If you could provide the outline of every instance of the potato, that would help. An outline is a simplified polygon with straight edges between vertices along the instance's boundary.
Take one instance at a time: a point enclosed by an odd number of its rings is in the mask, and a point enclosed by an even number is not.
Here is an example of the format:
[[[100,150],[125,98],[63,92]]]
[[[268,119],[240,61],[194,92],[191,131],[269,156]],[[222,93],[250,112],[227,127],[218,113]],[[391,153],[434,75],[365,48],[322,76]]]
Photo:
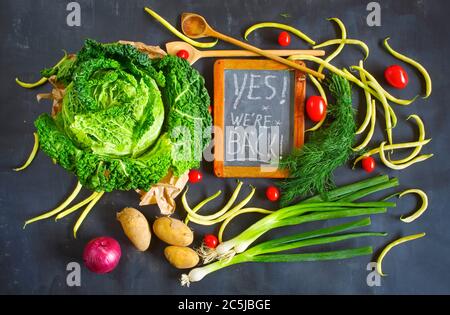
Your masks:
[[[161,240],[170,245],[181,246],[186,246],[190,245],[193,241],[193,233],[188,226],[181,221],[173,218],[167,217],[161,217],[154,221],[153,230],[157,237]]]
[[[164,253],[166,258],[170,263],[170,264],[179,269],[186,269],[194,267],[198,264],[199,260],[199,256],[195,251],[188,247],[178,246],[169,246],[165,248]]]
[[[148,221],[143,214],[139,211],[133,208],[124,208],[121,212],[117,213],[117,219],[121,224],[125,234],[139,251],[144,251],[148,249],[150,244],[151,238],[151,233]]]

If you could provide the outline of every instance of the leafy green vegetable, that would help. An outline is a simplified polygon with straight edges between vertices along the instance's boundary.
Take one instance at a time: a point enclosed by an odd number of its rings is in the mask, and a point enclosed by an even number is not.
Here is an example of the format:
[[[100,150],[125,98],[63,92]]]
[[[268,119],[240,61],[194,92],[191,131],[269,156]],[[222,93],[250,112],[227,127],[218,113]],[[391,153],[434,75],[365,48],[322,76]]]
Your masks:
[[[352,146],[354,139],[354,135],[356,128],[354,116],[354,112],[352,108],[352,96],[350,84],[346,79],[337,75],[332,75],[328,85],[329,89],[336,101],[336,105],[329,105],[329,109],[326,122],[331,121],[328,125],[313,133],[309,141],[301,148],[292,152],[292,153],[281,160],[281,167],[288,169],[292,177],[279,184],[283,192],[281,199],[282,206],[288,204],[296,199],[312,193],[317,193],[324,194],[329,188],[334,186],[332,179],[332,172],[338,167],[344,164],[350,157],[352,153]]]
[[[65,169],[75,173],[82,185],[97,191],[147,189],[167,174],[170,169],[177,176],[192,168],[198,167],[203,149],[210,143],[210,132],[204,131],[211,126],[211,117],[208,111],[209,97],[205,87],[203,77],[183,59],[171,56],[152,60],[132,46],[117,43],[101,44],[91,40],[86,40],[85,44],[75,58],[69,58],[56,68],[42,70],[43,76],[55,75],[58,83],[65,85],[65,93],[61,110],[54,118],[46,114],[41,115],[35,122],[40,141],[41,149]]]

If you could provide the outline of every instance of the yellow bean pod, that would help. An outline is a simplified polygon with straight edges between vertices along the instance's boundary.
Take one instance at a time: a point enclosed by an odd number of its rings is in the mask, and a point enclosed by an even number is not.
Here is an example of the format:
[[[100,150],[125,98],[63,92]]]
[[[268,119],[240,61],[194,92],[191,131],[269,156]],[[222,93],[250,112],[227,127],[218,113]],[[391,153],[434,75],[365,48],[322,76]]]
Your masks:
[[[387,101],[386,98],[382,92],[379,85],[372,81],[371,81],[369,82],[368,83],[369,87],[373,88],[378,94],[380,96],[381,100],[381,104],[383,105],[385,118],[386,128],[387,137],[390,145],[393,143],[393,138],[392,131],[393,127],[392,124],[391,111],[389,110],[390,106]]]
[[[418,210],[417,210],[412,214],[406,217],[400,217],[400,220],[406,223],[410,223],[414,221],[422,215],[426,210],[428,206],[428,198],[425,192],[419,189],[410,189],[405,191],[400,194],[399,195],[400,198],[407,194],[412,194],[412,193],[416,194],[421,198],[422,202],[422,203]]]
[[[371,125],[370,129],[365,138],[363,142],[358,146],[354,148],[353,147],[353,151],[359,151],[365,148],[368,144],[372,138],[375,130],[376,120],[376,107],[375,100],[372,100],[372,104],[371,115],[372,115],[371,120]]]
[[[66,210],[60,213],[55,217],[55,221],[56,221],[74,212],[85,205],[91,202],[98,194],[98,192],[95,192],[90,195],[90,196],[78,203]]]
[[[365,97],[366,101],[366,115],[361,125],[355,133],[356,134],[361,134],[367,127],[371,121],[372,115],[372,107],[373,109],[372,102],[372,98],[370,92],[366,90],[364,90]],[[361,71],[360,70],[360,75],[362,83],[367,86],[367,82],[365,74]],[[361,61],[360,60],[359,65],[362,69],[363,67],[363,62]]]
[[[385,90],[373,75],[372,75],[366,70],[357,66],[351,66],[351,68],[357,70],[362,71],[366,75],[369,80],[374,82],[379,86],[380,86],[382,93],[388,100],[399,105],[409,105],[414,102],[417,98],[419,96],[415,96],[413,99],[407,100],[399,99],[393,96]]]
[[[385,47],[391,55],[400,60],[411,65],[417,69],[422,75],[425,81],[425,94],[424,98],[428,98],[431,95],[432,91],[432,83],[431,78],[428,72],[421,64],[410,58],[404,55],[399,53],[393,49],[391,47],[388,43],[389,38],[391,37],[387,37],[383,42]]]
[[[216,192],[216,193],[202,201],[198,204],[196,204],[198,205],[191,210],[196,213],[198,211],[205,205],[209,202],[215,199],[221,194],[221,190],[220,190]],[[189,220],[189,214],[185,219],[184,223],[187,224],[188,224]]]
[[[39,141],[37,133],[33,133],[34,137],[34,144],[29,156],[25,163],[21,166],[12,170],[17,171],[21,171],[25,169],[31,164],[35,157],[38,151],[39,145]]]
[[[198,211],[208,202],[216,198],[220,192],[217,193],[201,202],[193,209],[191,209],[187,201],[187,193],[189,188],[188,186],[182,196],[182,203],[185,209],[189,213],[185,221],[186,225],[192,218],[202,221],[209,221],[217,218],[221,216],[227,212],[231,207],[235,201],[240,191],[243,184],[243,181],[238,181],[238,184],[230,199],[224,207],[219,211],[213,214],[209,215],[200,215],[196,213]]]
[[[31,83],[27,83],[22,81],[17,78],[15,78],[15,82],[20,86],[24,88],[32,88],[45,84],[49,78],[43,77],[38,80],[38,81]]]
[[[416,157],[420,152],[423,146],[424,145],[417,145],[411,153],[410,155],[400,160],[396,160],[394,161],[389,159],[390,162],[394,164],[401,164],[406,163]],[[425,130],[424,125],[422,121],[418,115],[411,115],[406,119],[408,120],[412,117],[416,122],[418,126],[419,130],[419,137],[418,142],[425,140]]]
[[[329,46],[343,43],[349,45],[355,45],[359,46],[364,50],[365,56],[364,60],[366,60],[369,56],[369,49],[367,45],[363,42],[359,40],[353,39],[333,39],[324,42],[320,44],[313,46],[313,49],[317,49]]]
[[[424,237],[427,234],[423,233],[418,233],[420,234],[416,234],[408,236],[403,237],[387,245],[382,251],[377,260],[377,264],[376,268],[379,275],[383,276],[387,275],[383,273],[382,268],[382,262],[387,253],[394,247],[403,243],[417,239]]]
[[[48,81],[48,78],[44,77],[42,77],[42,78],[35,82],[31,83],[27,83],[22,81],[17,78],[15,80],[18,85],[24,88],[33,88],[42,85]],[[54,67],[54,68],[59,66],[63,61],[67,59],[68,56],[66,51],[63,50],[64,54],[64,56],[58,61]]]
[[[425,139],[427,140],[415,142],[401,143],[389,145],[384,145],[384,150],[388,151],[391,150],[402,149],[415,148],[415,147],[420,145],[422,146],[427,144],[432,140],[430,139]],[[356,165],[356,164],[364,158],[372,155],[377,154],[380,152],[380,147],[376,147],[355,159],[353,166],[354,169]]]
[[[204,48],[211,48],[215,46],[217,44],[218,40],[216,39],[215,41],[211,42],[200,42],[193,40],[185,35],[179,31],[167,21],[162,17],[159,15],[154,11],[147,7],[145,7],[144,10],[153,17],[159,22],[166,28],[176,36],[195,47]]]
[[[258,23],[253,25],[246,30],[244,34],[244,39],[247,40],[248,35],[254,31],[258,29],[265,28],[274,28],[283,30],[288,31],[297,36],[308,43],[312,45],[316,44],[317,43],[308,36],[299,30],[291,26],[285,24],[272,22],[264,22],[262,23]]]
[[[187,203],[186,194],[183,194],[182,199],[182,203],[185,209],[189,215],[189,219],[193,222],[202,225],[213,225],[218,223],[224,220],[232,215],[244,207],[251,199],[255,193],[256,189],[252,185],[252,189],[250,194],[234,207],[230,210],[224,214],[214,219],[209,219],[208,216],[202,216],[197,214],[192,211]]]
[[[76,222],[73,229],[73,235],[75,239],[76,237],[76,235],[79,228],[83,222],[86,217],[92,209],[102,196],[103,196],[104,192],[99,192],[95,197],[94,199],[90,201],[90,202],[84,210]]]
[[[339,45],[335,51],[328,56],[325,60],[325,62],[330,63],[333,59],[339,55],[339,54],[343,49],[345,45],[345,41],[347,38],[347,32],[345,26],[340,19],[336,18],[330,18],[329,21],[333,21],[337,24],[341,31],[341,41]],[[319,69],[318,67],[318,72],[321,74],[324,68],[324,65],[320,65]]]
[[[77,181],[77,184],[74,190],[68,198],[60,205],[56,208],[41,215],[33,218],[26,221],[23,227],[24,228],[29,224],[34,222],[48,218],[56,214],[57,214],[66,208],[76,197],[79,193],[82,187],[81,183]]]

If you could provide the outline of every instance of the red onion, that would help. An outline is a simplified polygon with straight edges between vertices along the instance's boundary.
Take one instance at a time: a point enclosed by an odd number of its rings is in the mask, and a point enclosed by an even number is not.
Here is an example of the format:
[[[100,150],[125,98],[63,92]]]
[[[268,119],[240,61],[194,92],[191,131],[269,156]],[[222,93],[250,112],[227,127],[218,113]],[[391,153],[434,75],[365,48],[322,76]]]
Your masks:
[[[83,259],[87,268],[91,271],[100,274],[107,273],[115,269],[119,262],[121,255],[121,249],[119,243],[115,239],[108,237],[98,237],[88,242],[84,250],[83,255]]]

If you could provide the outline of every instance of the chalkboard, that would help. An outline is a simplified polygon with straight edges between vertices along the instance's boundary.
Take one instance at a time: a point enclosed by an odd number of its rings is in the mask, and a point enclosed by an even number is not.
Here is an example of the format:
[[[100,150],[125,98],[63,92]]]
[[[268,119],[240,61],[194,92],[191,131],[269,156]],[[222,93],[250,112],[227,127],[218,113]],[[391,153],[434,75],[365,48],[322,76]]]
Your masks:
[[[304,120],[303,114],[305,91],[305,76],[302,72],[290,69],[283,65],[269,60],[228,59],[216,61],[214,71],[215,163],[214,167],[216,176],[223,177],[256,177],[279,178],[287,177],[288,173],[278,167],[280,158],[294,148],[303,145]]]

